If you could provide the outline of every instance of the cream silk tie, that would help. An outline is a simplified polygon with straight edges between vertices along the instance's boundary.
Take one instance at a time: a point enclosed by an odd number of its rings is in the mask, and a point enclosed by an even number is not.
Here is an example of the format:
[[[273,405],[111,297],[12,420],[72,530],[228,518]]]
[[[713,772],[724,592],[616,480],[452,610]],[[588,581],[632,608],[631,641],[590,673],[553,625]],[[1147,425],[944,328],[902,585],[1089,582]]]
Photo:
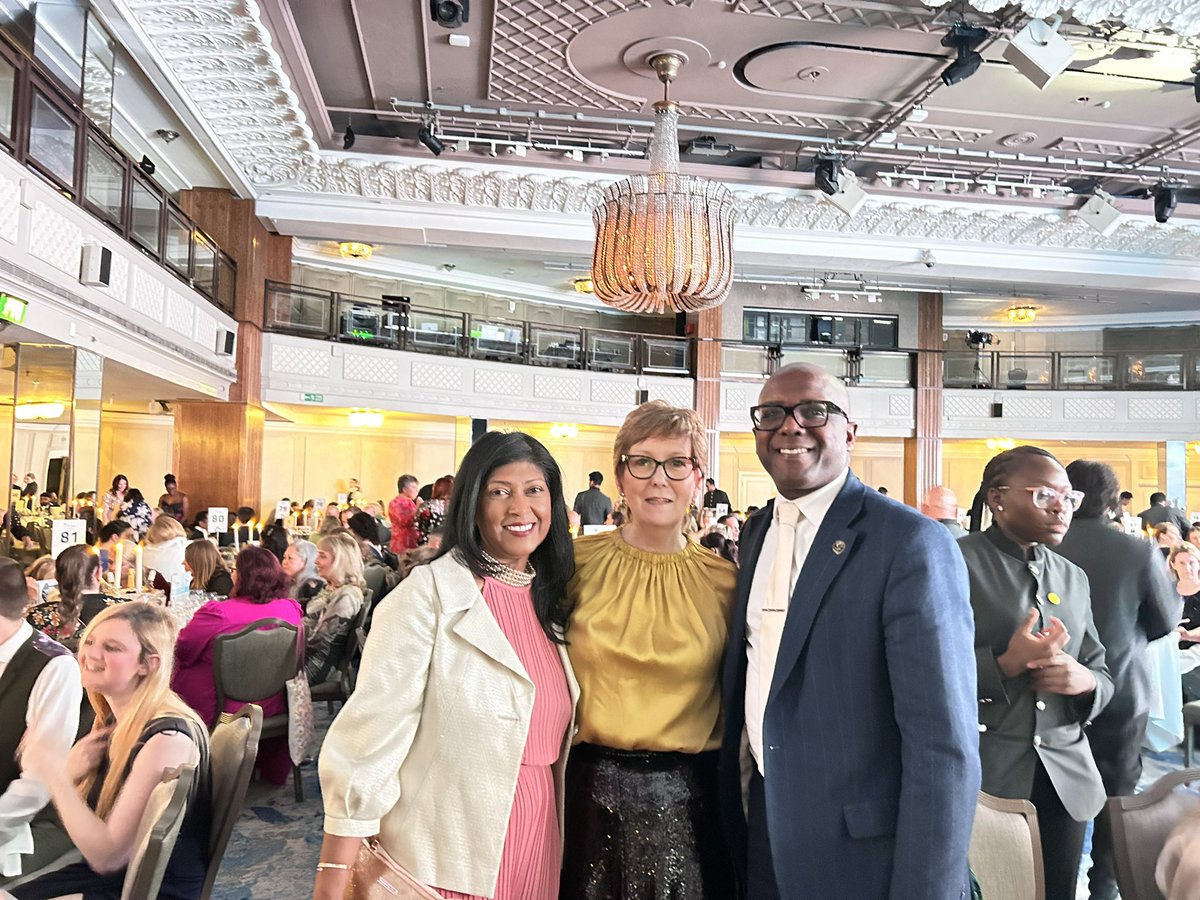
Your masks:
[[[796,504],[777,502],[775,508],[778,537],[775,557],[770,572],[770,578],[764,600],[760,630],[759,672],[760,682],[760,701],[765,713],[782,634],[785,624],[791,595],[790,579],[795,549],[796,527],[802,516]]]

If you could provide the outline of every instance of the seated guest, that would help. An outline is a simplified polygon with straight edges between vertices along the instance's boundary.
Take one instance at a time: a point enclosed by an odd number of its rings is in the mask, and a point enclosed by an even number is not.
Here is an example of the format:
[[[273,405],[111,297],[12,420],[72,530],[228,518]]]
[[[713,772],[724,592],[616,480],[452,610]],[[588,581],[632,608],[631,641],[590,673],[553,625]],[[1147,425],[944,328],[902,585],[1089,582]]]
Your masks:
[[[361,550],[352,536],[344,531],[322,537],[317,544],[316,566],[319,575],[325,579],[327,585],[305,606],[305,633],[306,637],[305,666],[310,684],[322,683],[339,660],[339,655],[346,642],[350,624],[363,603],[365,583]]]
[[[125,494],[125,498],[120,507],[119,518],[129,523],[134,533],[134,541],[141,541],[148,531],[153,521],[153,513],[150,507],[146,502],[140,490],[135,488],[129,488]]]
[[[365,564],[373,563],[385,566],[393,570],[397,568],[398,562],[396,555],[389,550],[382,547],[379,538],[378,525],[375,519],[368,513],[364,511],[357,511],[349,519],[347,528],[360,542]]]
[[[1036,808],[1040,828],[1047,900],[1074,900],[1087,822],[1103,809],[1107,796],[1084,729],[1108,703],[1114,688],[1092,618],[1090,585],[1085,571],[1050,549],[1061,543],[1083,498],[1055,457],[1040,447],[1020,446],[992,457],[984,469],[980,491],[993,516],[992,526],[958,540],[970,579],[970,598],[975,620],[982,790],[997,797],[1030,800]]]
[[[283,556],[289,544],[288,530],[280,524],[272,523],[261,532],[260,539],[260,544],[267,549],[276,557],[277,561],[282,561]]]
[[[235,520],[231,523],[228,531],[219,535],[219,546],[224,547],[242,546],[250,542],[250,533],[249,524],[254,518],[254,509],[244,506],[236,509]],[[235,542],[235,532],[237,537]]]
[[[299,540],[289,545],[283,556],[282,567],[291,580],[291,586],[287,595],[299,601],[303,607],[325,587],[325,582],[319,575],[316,568],[317,546],[312,542],[305,540]]]
[[[143,546],[143,567],[156,573],[153,585],[160,590],[169,591],[172,578],[184,572],[184,556],[188,541],[183,527],[178,520],[169,515],[160,515],[147,531]]]
[[[101,564],[102,575],[110,573],[116,546],[120,541],[133,539],[133,531],[129,523],[119,519],[108,522],[101,528],[98,538],[99,545],[97,549]]]
[[[165,607],[142,600],[112,605],[98,615],[83,632],[79,654],[83,683],[96,714],[93,730],[67,753],[60,743],[29,735],[21,757],[22,771],[46,784],[64,828],[84,859],[10,890],[18,900],[37,900],[72,895],[90,898],[120,898],[126,869],[134,849],[137,829],[152,790],[167,772],[186,764],[197,768],[180,831],[157,897],[178,900],[199,899],[206,873],[210,815],[210,779],[207,732],[201,720],[169,687],[174,658],[175,630],[173,617]]]
[[[25,621],[26,589],[20,566],[8,558],[0,558],[0,722],[4,723],[0,730],[0,888],[6,879],[38,869],[71,848],[62,832],[34,824],[35,816],[51,799],[44,783],[17,768],[17,749],[26,735],[37,735],[38,742],[52,744],[57,757],[65,756],[73,743],[78,725],[82,693],[79,668],[68,650],[41,634]]]
[[[1170,573],[1175,582],[1175,591],[1184,604],[1177,630],[1179,636],[1180,660],[1184,702],[1200,701],[1200,552],[1188,542],[1174,549],[1169,558]]]
[[[258,619],[277,618],[299,626],[303,618],[298,602],[287,597],[289,579],[271,552],[261,547],[249,546],[240,551],[237,558],[235,585],[228,599],[210,601],[202,606],[180,633],[175,650],[176,668],[171,686],[211,728],[220,712],[234,712],[243,705],[243,701],[227,701],[223,710],[217,710],[213,670],[214,641],[218,636],[239,631]],[[264,777],[276,785],[285,783],[291,767],[285,739],[262,741],[259,762]],[[264,718],[288,712],[285,693],[281,691],[276,696],[253,700],[262,708]]]
[[[28,612],[27,619],[31,625],[55,640],[75,642],[84,628],[111,601],[100,592],[99,576],[100,558],[84,545],[75,545],[61,551],[55,563],[55,573],[58,585],[57,601],[41,603]]]
[[[205,539],[190,542],[185,549],[184,568],[192,574],[191,589],[223,596],[230,596],[233,590],[233,580],[221,557],[220,552],[211,541]]]
[[[38,558],[28,565],[24,571],[29,601],[28,609],[49,600],[49,591],[54,587],[53,582],[55,578],[55,560],[50,555],[45,555]],[[48,586],[45,582],[51,582]]]
[[[187,531],[187,536],[189,540],[200,540],[208,537],[208,509],[203,509],[198,512],[195,517],[191,526]]]

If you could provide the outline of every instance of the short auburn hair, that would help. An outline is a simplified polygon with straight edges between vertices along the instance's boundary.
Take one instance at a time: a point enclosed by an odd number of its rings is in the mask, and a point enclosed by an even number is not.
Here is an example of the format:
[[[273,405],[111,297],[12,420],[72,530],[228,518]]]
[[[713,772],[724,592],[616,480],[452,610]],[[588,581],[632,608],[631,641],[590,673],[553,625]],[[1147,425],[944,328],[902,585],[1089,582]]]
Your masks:
[[[279,561],[271,551],[261,546],[249,546],[242,549],[237,556],[235,567],[235,583],[232,596],[258,603],[265,603],[275,599],[287,597],[291,586],[291,580],[283,570]]]
[[[701,472],[707,471],[708,453],[708,440],[703,421],[696,410],[674,407],[662,400],[653,400],[642,404],[628,414],[617,434],[614,444],[614,474],[621,471],[621,456],[628,454],[633,446],[643,440],[661,437],[683,437],[689,439],[691,446],[691,454]]]

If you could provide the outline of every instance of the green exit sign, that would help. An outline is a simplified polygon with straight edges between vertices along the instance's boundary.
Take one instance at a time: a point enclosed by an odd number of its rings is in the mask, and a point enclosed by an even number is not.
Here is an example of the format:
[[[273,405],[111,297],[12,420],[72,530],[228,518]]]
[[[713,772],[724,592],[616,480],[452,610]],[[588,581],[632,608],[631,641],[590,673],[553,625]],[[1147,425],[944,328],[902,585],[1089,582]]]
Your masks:
[[[28,302],[4,293],[0,292],[0,319],[17,324],[23,324],[28,306]]]
[[[303,401],[313,403],[324,403],[324,398],[323,394],[317,393],[303,393]]]

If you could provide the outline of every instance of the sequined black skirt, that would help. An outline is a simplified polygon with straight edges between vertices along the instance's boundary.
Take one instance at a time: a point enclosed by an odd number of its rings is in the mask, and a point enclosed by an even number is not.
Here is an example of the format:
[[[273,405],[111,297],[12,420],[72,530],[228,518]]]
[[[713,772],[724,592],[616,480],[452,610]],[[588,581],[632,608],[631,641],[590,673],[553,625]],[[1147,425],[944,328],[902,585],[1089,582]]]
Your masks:
[[[718,808],[717,753],[627,752],[582,743],[572,749],[566,773],[565,851],[560,900],[728,900],[736,896],[731,862],[722,834]]]

